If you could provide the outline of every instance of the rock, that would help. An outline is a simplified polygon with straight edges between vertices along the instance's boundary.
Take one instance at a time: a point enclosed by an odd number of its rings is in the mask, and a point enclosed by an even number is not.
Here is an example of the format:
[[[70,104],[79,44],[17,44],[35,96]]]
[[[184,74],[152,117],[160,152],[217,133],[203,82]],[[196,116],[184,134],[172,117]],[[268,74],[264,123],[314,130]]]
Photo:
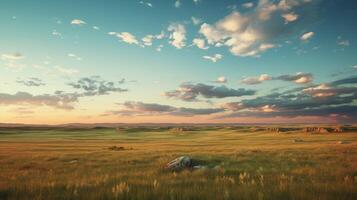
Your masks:
[[[303,142],[303,140],[298,138],[299,139],[293,139],[293,143],[296,143]]]
[[[351,142],[345,141],[341,141],[337,142],[337,144],[349,144]]]
[[[125,148],[121,146],[112,146],[108,148],[109,150],[116,151],[120,151],[125,150]]]
[[[182,156],[173,160],[167,164],[166,168],[175,171],[180,171],[184,169],[192,168],[192,159],[190,157],[186,156]]]

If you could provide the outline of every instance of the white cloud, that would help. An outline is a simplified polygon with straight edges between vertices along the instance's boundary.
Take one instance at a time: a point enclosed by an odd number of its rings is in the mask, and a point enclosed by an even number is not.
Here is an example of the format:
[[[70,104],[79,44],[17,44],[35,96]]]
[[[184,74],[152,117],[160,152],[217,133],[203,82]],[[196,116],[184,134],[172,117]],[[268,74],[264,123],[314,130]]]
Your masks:
[[[307,32],[303,34],[300,38],[301,40],[306,41],[307,41],[312,38],[315,34],[314,32]]]
[[[140,1],[139,3],[143,5],[145,5],[149,7],[153,7],[152,3],[148,2]]]
[[[149,34],[142,38],[143,44],[146,46],[151,46],[153,42],[154,39],[163,39],[165,37],[165,33],[162,31],[160,34],[154,35]]]
[[[71,53],[67,54],[67,56],[75,59],[79,61],[83,60],[82,59],[82,58],[75,54]]]
[[[75,69],[66,68],[59,66],[54,66],[54,68],[56,71],[61,73],[65,75],[73,75],[79,73],[79,71]]]
[[[331,86],[330,88],[327,84],[321,84],[315,87],[312,87],[304,89],[303,88],[303,92],[304,92],[311,95],[315,97],[327,97],[336,95],[336,93],[332,90]]]
[[[350,44],[349,40],[341,40],[337,42],[338,45],[343,46],[350,46]]]
[[[99,30],[101,29],[97,26],[96,26],[91,27],[95,30]]]
[[[202,21],[202,20],[193,16],[192,15],[191,20],[194,25],[199,25]]]
[[[204,39],[196,38],[194,39],[193,40],[193,45],[197,46],[198,48],[206,50],[204,49],[208,49],[209,48],[205,46],[205,40]]]
[[[182,5],[181,4],[180,0],[176,0],[174,5],[177,9],[178,8]]]
[[[259,56],[259,54],[267,50],[276,47],[272,43],[276,41],[288,33],[292,32],[292,27],[286,26],[284,22],[275,16],[280,16],[287,13],[291,13],[289,16],[285,16],[287,20],[294,21],[297,16],[292,16],[293,11],[292,9],[299,6],[302,10],[310,1],[306,0],[283,0],[277,1],[259,0],[255,9],[250,12],[246,12],[242,13],[235,10],[227,16],[213,24],[203,23],[200,28],[199,33],[205,36],[209,45],[218,46],[225,46],[229,48],[230,52],[234,55],[243,57],[248,56]]]
[[[161,52],[161,51],[164,46],[162,45],[158,45],[156,49],[156,51]]]
[[[162,39],[166,36],[165,35],[164,31],[161,31],[161,33],[154,36],[156,39]]]
[[[128,32],[123,32],[117,33],[119,32],[110,32],[107,34],[118,37],[120,40],[126,43],[131,44],[135,44],[139,45],[139,43],[135,36]]]
[[[292,12],[290,13],[282,14],[281,16],[284,18],[285,22],[285,24],[288,24],[289,23],[297,20],[299,16],[296,14]]]
[[[19,63],[19,61],[25,58],[22,54],[18,53],[6,53],[1,55],[1,60],[3,60],[5,62],[4,65],[9,68],[18,70],[19,69],[23,68],[24,66],[23,64]]]
[[[186,46],[185,42],[186,38],[185,33],[186,35],[186,30],[184,26],[184,25],[176,23],[173,24],[172,24],[168,27],[168,31],[170,31],[171,32],[170,37],[171,40],[169,42],[170,44],[179,49],[184,48],[182,47]]]
[[[204,59],[211,60],[212,62],[216,62],[224,57],[222,56],[224,55],[218,54],[216,54],[212,56],[203,56]]]
[[[223,83],[221,84],[226,83],[227,83],[227,78],[223,76],[218,77],[214,82],[217,83]]]
[[[152,35],[147,35],[143,38],[142,39],[142,40],[144,44],[144,45],[149,46],[153,45],[152,44],[152,43],[154,36]]]
[[[87,23],[85,21],[78,19],[73,19],[71,22],[72,25],[84,25]]]
[[[255,3],[249,2],[242,4],[242,7],[247,8],[251,8],[255,5],[253,4]]]
[[[24,56],[22,54],[18,53],[10,53],[8,54],[3,54],[1,55],[1,59],[7,61],[13,61],[20,60],[24,59]]]
[[[197,4],[202,0],[193,0],[194,3]]]
[[[62,34],[56,30],[53,30],[52,33],[52,35],[60,37],[62,36]]]
[[[271,80],[272,78],[267,74],[263,74],[258,77],[249,77],[245,78],[240,82],[242,83],[250,85],[259,84],[265,81]]]

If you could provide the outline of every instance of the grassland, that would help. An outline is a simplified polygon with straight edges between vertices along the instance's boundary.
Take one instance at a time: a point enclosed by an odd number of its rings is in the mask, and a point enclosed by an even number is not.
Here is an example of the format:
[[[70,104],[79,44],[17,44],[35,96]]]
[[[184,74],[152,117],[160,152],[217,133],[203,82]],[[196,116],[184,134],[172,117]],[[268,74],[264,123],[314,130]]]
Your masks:
[[[281,133],[272,132],[262,128],[240,127],[201,127],[183,131],[172,131],[168,128],[124,128],[120,129],[108,128],[79,129],[73,128],[0,128],[0,199],[133,199],[141,200],[148,199],[201,199],[205,200],[238,199],[357,199],[357,132],[315,134],[305,133],[300,130],[294,130]],[[180,172],[171,172],[164,168],[166,163],[180,155],[188,155],[198,163],[207,166],[207,169],[187,170]],[[124,147],[124,149],[115,149],[111,146]]]

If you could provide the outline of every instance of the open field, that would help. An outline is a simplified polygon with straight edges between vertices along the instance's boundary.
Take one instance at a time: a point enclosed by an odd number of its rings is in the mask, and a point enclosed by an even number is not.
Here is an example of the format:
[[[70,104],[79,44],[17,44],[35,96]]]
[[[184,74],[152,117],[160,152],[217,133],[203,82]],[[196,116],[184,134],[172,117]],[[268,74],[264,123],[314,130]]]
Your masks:
[[[0,128],[0,199],[179,199],[285,199],[357,199],[357,131],[353,130],[341,133],[327,133],[313,134],[295,130],[279,133],[260,128],[243,127],[198,127],[181,131],[173,131],[168,128],[94,128],[90,129],[70,128]],[[207,166],[207,169],[189,170],[174,172],[164,169],[166,163],[181,155],[188,155],[198,163]],[[124,149],[110,147],[124,147]]]

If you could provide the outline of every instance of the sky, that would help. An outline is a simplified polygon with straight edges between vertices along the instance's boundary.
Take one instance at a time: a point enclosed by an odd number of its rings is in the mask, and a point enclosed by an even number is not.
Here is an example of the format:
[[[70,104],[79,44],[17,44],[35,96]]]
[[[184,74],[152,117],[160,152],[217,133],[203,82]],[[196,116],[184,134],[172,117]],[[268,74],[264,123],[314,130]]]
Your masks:
[[[274,123],[357,123],[357,2],[353,0],[139,0],[75,0],[48,1],[44,0],[1,0],[0,8],[0,123],[58,124],[67,123]]]

